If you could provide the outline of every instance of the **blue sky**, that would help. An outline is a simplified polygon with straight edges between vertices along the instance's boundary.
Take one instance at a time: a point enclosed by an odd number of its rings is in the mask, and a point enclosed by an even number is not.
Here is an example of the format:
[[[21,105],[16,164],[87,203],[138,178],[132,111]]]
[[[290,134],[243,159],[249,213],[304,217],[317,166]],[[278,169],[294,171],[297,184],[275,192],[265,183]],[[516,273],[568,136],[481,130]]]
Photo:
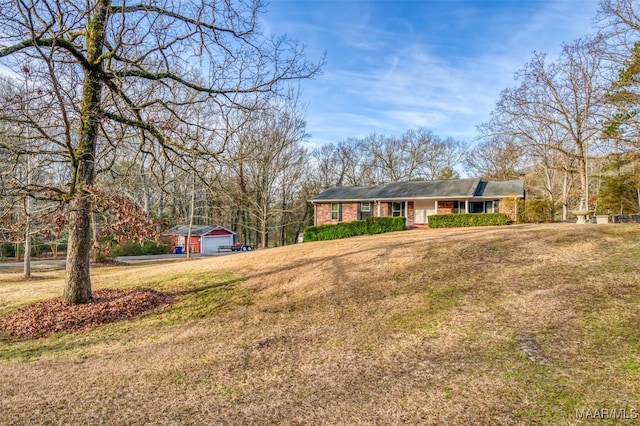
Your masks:
[[[397,1],[271,0],[261,20],[266,33],[285,34],[307,45],[308,56],[312,59],[320,57],[325,51],[327,62],[320,77],[302,83],[302,99],[307,109],[307,128],[312,146],[375,133],[397,135],[411,128],[426,127],[439,136],[472,142],[476,136],[476,126],[487,120],[502,90],[515,85],[514,75],[530,58],[533,50],[549,53],[550,58],[556,58],[563,42],[570,42],[593,31],[598,0],[401,0]]]

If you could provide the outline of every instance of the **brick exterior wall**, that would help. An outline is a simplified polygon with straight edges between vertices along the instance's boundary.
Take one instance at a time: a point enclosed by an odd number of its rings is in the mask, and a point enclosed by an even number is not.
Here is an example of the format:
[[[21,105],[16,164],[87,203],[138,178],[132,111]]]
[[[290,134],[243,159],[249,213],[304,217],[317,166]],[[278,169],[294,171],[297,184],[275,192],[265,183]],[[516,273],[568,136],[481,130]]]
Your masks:
[[[318,225],[332,223],[331,218],[331,204],[327,203],[320,203],[315,205],[315,224]]]
[[[343,222],[349,222],[357,220],[359,203],[341,203],[341,220],[331,220],[331,203],[320,203],[316,204],[316,213],[315,221],[316,225],[320,225]]]
[[[381,213],[380,217],[385,217],[389,216],[389,203],[385,202],[382,202],[381,205]],[[375,211],[375,216],[377,216],[377,206],[376,204]]]
[[[452,201],[438,201],[437,204],[437,214],[452,214],[454,209],[454,202]]]
[[[358,213],[359,203],[355,202],[346,202],[341,204],[342,213],[341,217],[342,221],[331,220],[331,203],[319,203],[315,205],[315,224],[319,225],[343,222],[350,222],[358,219]],[[505,213],[511,220],[515,220],[516,216],[516,203],[507,199],[503,199],[498,202],[498,208],[496,212]],[[386,217],[390,215],[390,203],[385,201],[380,203],[380,215],[378,215],[378,205],[374,202],[371,203],[371,216],[376,217]],[[454,214],[454,200],[439,200],[437,203],[437,214]],[[407,201],[406,206],[408,221],[408,226],[414,226],[415,206],[413,201]]]
[[[341,207],[342,211],[342,222],[349,222],[354,221],[358,219],[358,209],[359,203],[342,203]]]
[[[331,220],[331,203],[319,203],[315,204],[315,225],[332,224],[343,222],[349,222],[358,220],[358,216],[359,202],[345,202],[341,204],[341,220]],[[409,226],[413,225],[414,217],[414,201],[408,201],[406,207],[408,215],[408,222]],[[380,217],[388,217],[390,214],[389,202],[380,202]],[[371,202],[371,216],[378,217],[378,206],[375,202]]]
[[[518,207],[518,201],[511,199],[504,199],[498,201],[498,208],[496,213],[501,213],[506,214],[509,219],[513,221],[517,221],[518,211],[517,213]]]

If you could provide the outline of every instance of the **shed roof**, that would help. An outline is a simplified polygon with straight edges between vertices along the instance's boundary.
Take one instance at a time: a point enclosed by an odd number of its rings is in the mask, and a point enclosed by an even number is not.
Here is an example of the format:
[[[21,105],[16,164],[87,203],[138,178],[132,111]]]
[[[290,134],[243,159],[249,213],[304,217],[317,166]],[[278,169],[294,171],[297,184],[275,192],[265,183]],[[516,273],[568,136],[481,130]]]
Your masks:
[[[224,227],[217,225],[192,225],[191,232],[191,236],[200,236],[205,235],[214,230],[220,229],[227,231],[231,234],[235,234],[236,233]],[[188,235],[189,225],[178,225],[165,232],[165,235],[171,235],[186,236]]]
[[[357,186],[329,188],[310,200],[312,202],[347,201],[374,200],[385,200],[445,198],[503,197],[512,195],[524,197],[524,184],[521,180],[501,181],[483,181],[479,179],[450,179],[443,180],[396,182],[375,186]]]

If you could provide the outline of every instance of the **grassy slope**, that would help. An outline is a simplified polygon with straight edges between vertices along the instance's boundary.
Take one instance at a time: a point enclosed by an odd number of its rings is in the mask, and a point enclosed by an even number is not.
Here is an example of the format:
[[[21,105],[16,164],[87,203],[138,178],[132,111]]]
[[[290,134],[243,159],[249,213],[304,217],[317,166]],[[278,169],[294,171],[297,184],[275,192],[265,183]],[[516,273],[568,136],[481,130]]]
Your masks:
[[[94,287],[145,286],[182,292],[174,308],[125,323],[113,324],[80,334],[56,336],[34,342],[0,343],[0,423],[99,423],[120,424],[171,423],[288,424],[311,423],[350,424],[574,424],[576,409],[640,408],[640,226],[604,226],[544,225],[405,232],[301,245],[181,263],[95,270]],[[44,274],[49,279],[19,284],[0,276],[0,315],[24,303],[61,294],[60,272]],[[517,340],[523,335],[538,342],[541,362],[530,362]]]

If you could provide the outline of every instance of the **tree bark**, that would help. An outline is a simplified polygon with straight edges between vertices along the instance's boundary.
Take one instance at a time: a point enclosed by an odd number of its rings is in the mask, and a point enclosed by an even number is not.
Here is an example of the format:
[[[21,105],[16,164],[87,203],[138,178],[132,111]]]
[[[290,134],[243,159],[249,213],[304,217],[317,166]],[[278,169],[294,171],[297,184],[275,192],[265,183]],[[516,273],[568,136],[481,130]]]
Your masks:
[[[100,59],[103,48],[108,10],[110,6],[110,0],[99,0],[93,9],[93,16],[89,19],[86,30],[87,63],[89,64],[84,70],[80,115],[81,119],[78,146],[74,154],[73,171],[70,192],[70,217],[65,286],[63,296],[66,303],[79,304],[89,302],[92,297],[89,266],[90,262],[91,234],[90,216],[92,211],[90,192],[95,178],[95,166],[96,144],[101,116],[100,112],[102,84],[101,79],[102,68]]]
[[[76,196],[70,203],[71,208],[70,217],[68,246],[67,250],[66,277],[63,298],[68,304],[79,304],[88,302],[92,299],[90,274],[89,270],[91,241],[90,222],[91,204],[88,197]]]
[[[91,211],[91,215],[92,235],[93,261],[98,262],[102,259],[102,255],[100,252],[100,245],[101,241],[99,225],[98,220],[98,216],[95,211]]]
[[[185,245],[186,253],[186,257],[188,260],[191,256],[191,243],[192,229],[194,220],[195,204],[196,178],[195,171],[194,171],[192,183],[191,193],[191,197],[189,215],[189,223],[188,227],[187,240]]]
[[[23,267],[24,278],[31,278],[31,216],[30,207],[27,207],[27,216],[25,230],[25,247]]]

